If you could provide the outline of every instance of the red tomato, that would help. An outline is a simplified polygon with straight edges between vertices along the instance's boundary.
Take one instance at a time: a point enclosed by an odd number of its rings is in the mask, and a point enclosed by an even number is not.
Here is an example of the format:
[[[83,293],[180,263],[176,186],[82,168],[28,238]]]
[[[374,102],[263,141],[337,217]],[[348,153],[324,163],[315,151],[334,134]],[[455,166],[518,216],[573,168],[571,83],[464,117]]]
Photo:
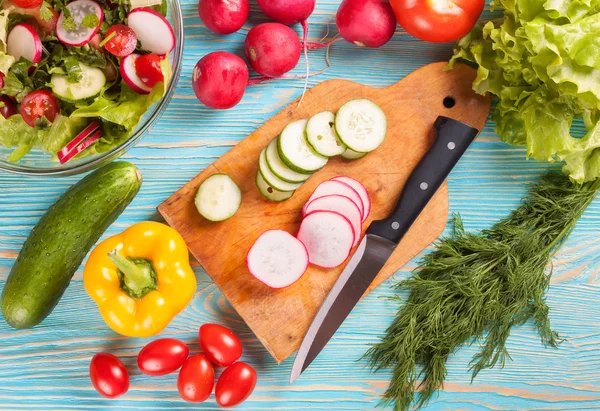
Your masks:
[[[107,353],[98,353],[91,360],[89,372],[91,381],[95,389],[103,396],[109,398],[115,398],[127,392],[129,388],[129,375],[123,363],[114,355]]]
[[[25,97],[21,103],[20,109],[20,113],[26,123],[32,127],[35,127],[37,121],[43,117],[45,117],[48,121],[53,122],[60,110],[58,101],[54,95],[48,91],[44,90],[40,90],[32,92]]]
[[[199,334],[200,345],[203,351],[213,364],[223,367],[229,366],[241,357],[242,351],[242,347],[240,341],[234,333],[226,327],[216,324],[205,324],[200,327]]]
[[[0,105],[2,105],[2,107],[0,107],[0,114],[6,119],[12,116],[13,115],[18,114],[18,111],[16,106],[12,100],[9,97],[5,96],[0,96]]]
[[[223,407],[235,406],[246,400],[252,393],[256,385],[257,379],[257,372],[250,366],[243,362],[237,362],[225,369],[219,378],[216,386],[215,393],[217,403]]]
[[[12,2],[15,6],[26,9],[38,8],[42,5],[43,1],[44,0],[12,0]]]
[[[137,75],[146,86],[153,88],[158,83],[164,81],[164,76],[160,65],[161,57],[155,54],[148,54],[138,57],[135,61],[135,67]]]
[[[134,52],[137,45],[137,38],[134,31],[126,25],[118,24],[109,28],[105,36],[105,39],[110,38],[104,45],[105,49],[112,54],[118,57],[124,57],[129,55]]]
[[[467,34],[476,23],[484,8],[485,0],[391,0],[391,5],[396,15],[399,24],[411,35],[422,40],[433,42],[447,42],[454,41]]]
[[[182,399],[191,402],[203,402],[209,397],[213,389],[215,376],[213,366],[205,355],[201,354],[190,356],[183,365],[179,373],[177,383],[178,390]]]
[[[147,375],[158,376],[169,374],[181,367],[187,358],[190,350],[186,344],[179,340],[171,338],[162,338],[154,341],[146,345],[139,353],[137,362],[140,370]]]

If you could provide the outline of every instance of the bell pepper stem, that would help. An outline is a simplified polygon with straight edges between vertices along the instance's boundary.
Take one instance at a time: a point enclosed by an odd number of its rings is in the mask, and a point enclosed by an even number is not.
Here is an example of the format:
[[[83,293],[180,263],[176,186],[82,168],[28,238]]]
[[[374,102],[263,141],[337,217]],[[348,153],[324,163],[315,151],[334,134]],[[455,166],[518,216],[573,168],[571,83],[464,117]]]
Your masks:
[[[138,258],[127,258],[122,255],[115,249],[107,255],[115,265],[119,271],[119,278],[121,282],[121,289],[133,298],[140,299],[150,292],[158,288],[156,274],[150,261]]]

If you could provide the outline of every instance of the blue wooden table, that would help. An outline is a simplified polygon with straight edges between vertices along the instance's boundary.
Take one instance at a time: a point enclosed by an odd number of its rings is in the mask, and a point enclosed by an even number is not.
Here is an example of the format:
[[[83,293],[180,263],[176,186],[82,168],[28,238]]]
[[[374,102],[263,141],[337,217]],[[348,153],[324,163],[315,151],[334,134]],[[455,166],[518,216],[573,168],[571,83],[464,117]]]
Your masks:
[[[467,346],[451,357],[444,391],[426,410],[600,410],[600,242],[600,200],[590,206],[570,238],[555,259],[553,280],[548,296],[553,326],[568,340],[557,350],[543,348],[531,323],[515,329],[508,342],[513,361],[504,368],[481,372],[471,385],[468,363],[476,348]],[[0,410],[60,410],[217,409],[213,398],[201,405],[191,405],[180,400],[176,388],[176,376],[150,377],[142,375],[135,367],[136,354],[148,340],[124,338],[108,330],[84,289],[80,269],[51,317],[32,330],[15,331],[0,319]],[[140,167],[145,182],[137,198],[102,238],[119,232],[135,222],[160,219],[155,210],[157,205],[302,92],[303,80],[277,80],[250,88],[239,107],[225,112],[211,111],[197,102],[191,87],[191,70],[198,59],[210,51],[225,50],[241,53],[244,36],[251,25],[264,20],[254,0],[251,4],[252,19],[240,33],[222,39],[210,33],[199,20],[194,0],[184,1],[185,48],[182,78],[168,110],[149,135],[123,157]],[[198,290],[190,306],[162,333],[163,337],[177,337],[189,343],[193,352],[198,352],[197,329],[206,321],[226,324],[242,337],[245,359],[259,371],[259,383],[252,397],[237,409],[244,410],[373,410],[391,378],[388,372],[371,373],[359,359],[370,344],[378,340],[394,316],[398,305],[385,299],[394,294],[389,280],[362,301],[306,373],[291,387],[288,382],[292,359],[277,366],[197,263]],[[550,166],[525,160],[524,150],[501,144],[489,123],[449,178],[451,212],[461,212],[468,230],[485,229],[518,205],[528,182],[533,181]],[[375,86],[388,86],[425,63],[447,59],[451,55],[450,45],[434,45],[415,40],[400,30],[391,42],[379,50],[360,49],[342,41],[331,48],[332,67],[320,76],[310,78],[310,86],[329,78],[343,78]],[[35,223],[62,192],[80,178],[31,178],[1,173],[0,178],[0,284],[1,288],[23,243]],[[132,372],[130,392],[118,400],[104,400],[92,389],[87,372],[92,355],[103,350],[120,356]],[[320,2],[311,20],[311,40],[319,40],[329,29],[335,34],[334,17],[339,1]],[[311,71],[325,69],[325,51],[310,52]],[[415,265],[416,259],[397,273],[398,278],[405,277]],[[294,73],[303,73],[303,59]]]

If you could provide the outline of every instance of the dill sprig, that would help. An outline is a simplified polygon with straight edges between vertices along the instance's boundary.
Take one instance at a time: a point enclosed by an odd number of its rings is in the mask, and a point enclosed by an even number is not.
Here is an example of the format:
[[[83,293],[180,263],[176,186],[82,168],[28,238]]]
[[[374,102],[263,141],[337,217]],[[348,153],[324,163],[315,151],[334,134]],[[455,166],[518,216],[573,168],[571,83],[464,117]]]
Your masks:
[[[447,373],[446,362],[449,356],[462,345],[477,343],[481,349],[472,359],[470,366],[473,380],[481,370],[504,364],[510,356],[506,348],[506,343],[512,327],[533,320],[544,345],[554,347],[562,340],[551,328],[545,296],[552,272],[546,269],[553,255],[568,237],[582,213],[597,194],[600,187],[600,180],[582,185],[573,183],[563,174],[549,173],[532,187],[525,202],[507,218],[478,234],[465,232],[460,217],[454,216],[454,234],[435,243],[435,251],[424,257],[412,276],[396,285],[400,289],[409,289],[410,295],[380,342],[371,347],[365,355],[374,369],[393,368],[392,381],[382,400],[382,405],[393,404],[396,411],[408,410],[414,402],[417,409],[423,407],[442,386]]]

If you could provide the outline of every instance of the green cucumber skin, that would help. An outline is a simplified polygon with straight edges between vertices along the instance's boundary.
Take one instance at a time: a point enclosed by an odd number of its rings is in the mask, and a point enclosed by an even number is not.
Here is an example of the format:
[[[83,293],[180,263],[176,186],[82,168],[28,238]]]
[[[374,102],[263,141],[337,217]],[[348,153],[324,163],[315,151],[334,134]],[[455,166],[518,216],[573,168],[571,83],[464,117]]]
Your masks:
[[[105,231],[125,209],[137,194],[141,186],[141,174],[133,164],[125,162],[116,162],[107,165],[90,174],[69,189],[52,205],[34,228],[25,242],[9,275],[2,294],[2,313],[8,324],[17,329],[31,328],[45,319],[56,306],[87,253]]]

